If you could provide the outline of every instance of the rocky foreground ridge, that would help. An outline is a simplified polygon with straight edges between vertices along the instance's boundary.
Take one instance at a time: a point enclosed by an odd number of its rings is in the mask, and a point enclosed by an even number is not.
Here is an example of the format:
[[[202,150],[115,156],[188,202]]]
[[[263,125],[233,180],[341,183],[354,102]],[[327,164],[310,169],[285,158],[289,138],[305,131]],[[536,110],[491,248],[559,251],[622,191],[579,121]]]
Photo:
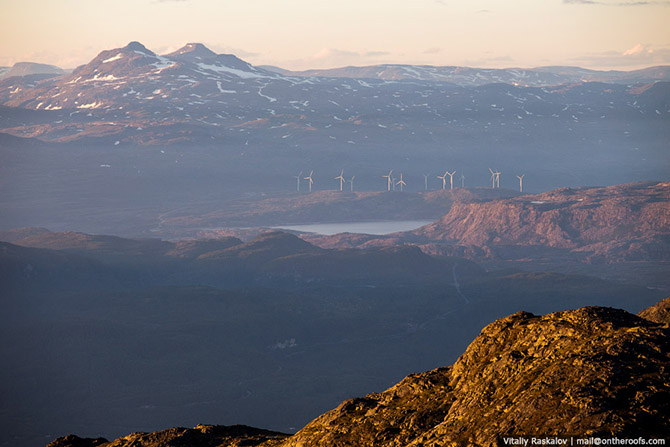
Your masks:
[[[199,426],[193,429],[172,429],[152,434],[135,434],[110,442],[100,439],[83,439],[71,436],[55,440],[49,447],[216,446],[260,445],[265,446],[421,446],[470,445],[485,446],[502,445],[501,435],[543,435],[618,436],[656,438],[667,436],[670,431],[670,331],[667,315],[670,297],[635,316],[625,311],[611,308],[590,307],[538,316],[525,312],[520,312],[489,324],[453,365],[409,376],[388,390],[345,401],[338,407],[320,416],[292,436],[237,427]],[[241,433],[239,437],[230,436],[236,429]]]

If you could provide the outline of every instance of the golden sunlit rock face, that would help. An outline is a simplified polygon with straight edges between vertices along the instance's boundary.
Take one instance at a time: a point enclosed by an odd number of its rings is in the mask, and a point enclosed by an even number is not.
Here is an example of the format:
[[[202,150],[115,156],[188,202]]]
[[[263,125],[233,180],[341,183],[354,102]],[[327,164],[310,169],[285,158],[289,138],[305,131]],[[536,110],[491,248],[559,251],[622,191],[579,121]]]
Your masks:
[[[501,445],[504,436],[589,436],[662,437],[670,431],[670,384],[667,379],[670,366],[670,328],[667,322],[667,299],[635,316],[623,310],[601,307],[590,307],[538,316],[525,312],[519,312],[489,324],[453,365],[409,376],[386,391],[348,400],[314,420],[293,436],[250,429],[243,430],[226,427],[199,426],[193,429],[173,429],[151,434],[134,434],[103,445],[99,440],[70,437],[57,439],[51,446],[65,447],[105,445],[111,447],[187,445],[198,446],[225,446],[252,445],[292,447],[331,446],[404,446],[427,447],[467,445],[486,446]],[[665,318],[653,318],[665,312]]]
[[[539,316],[520,312],[488,325],[453,366],[411,376],[385,392],[347,401],[315,420],[281,445],[286,446],[349,446],[358,445],[403,446],[496,445],[503,435],[558,436],[571,434],[588,435],[664,436],[670,428],[670,385],[667,380],[670,363],[670,334],[667,323],[663,325],[611,308],[591,307]]]

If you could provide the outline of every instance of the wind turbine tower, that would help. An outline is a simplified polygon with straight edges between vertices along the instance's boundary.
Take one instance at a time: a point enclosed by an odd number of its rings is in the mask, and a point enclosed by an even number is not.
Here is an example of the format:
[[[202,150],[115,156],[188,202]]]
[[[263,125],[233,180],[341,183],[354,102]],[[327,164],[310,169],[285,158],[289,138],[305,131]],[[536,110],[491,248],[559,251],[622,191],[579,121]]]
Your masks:
[[[392,182],[392,178],[391,176],[393,171],[391,169],[388,174],[381,177],[383,178],[387,178],[387,191],[391,191]]]
[[[495,172],[496,178],[496,188],[500,189],[500,176],[501,172],[497,171]]]
[[[464,188],[464,183],[465,177],[463,173],[460,178],[461,182],[461,188]]]
[[[520,193],[521,192],[523,192],[523,179],[525,175],[525,174],[520,175],[522,176],[516,176],[519,180]]]
[[[403,175],[401,172],[400,176],[400,180],[395,184],[400,185],[400,189],[401,193],[403,191],[403,187],[407,185],[406,184],[403,179]]]
[[[453,175],[454,175],[456,171],[454,171],[450,173],[447,171],[445,174],[445,178],[447,174],[448,175],[450,176],[450,189],[453,190]]]
[[[492,169],[490,167],[489,170],[491,173],[492,189],[495,189],[495,181],[496,175]]]
[[[426,192],[428,189],[428,178],[429,174],[424,174],[424,188]]]
[[[443,176],[437,176],[437,178],[442,180],[442,189],[445,190],[446,188],[446,176],[448,175],[448,171],[447,170]]]
[[[308,180],[309,190],[310,194],[312,190],[313,180],[312,176],[313,174],[313,169],[310,173],[311,174],[303,179]]]
[[[337,177],[335,177],[335,179],[340,181],[340,192],[343,191],[343,185],[345,181],[344,177],[343,176],[343,170],[341,170],[341,172],[339,176]]]
[[[297,181],[297,190],[299,193],[300,189],[300,182],[302,174],[302,171],[300,171],[300,172],[297,176],[293,176]]]
[[[354,191],[354,182],[355,176],[352,176],[350,180],[349,181],[351,190],[350,188],[351,193],[352,192]]]

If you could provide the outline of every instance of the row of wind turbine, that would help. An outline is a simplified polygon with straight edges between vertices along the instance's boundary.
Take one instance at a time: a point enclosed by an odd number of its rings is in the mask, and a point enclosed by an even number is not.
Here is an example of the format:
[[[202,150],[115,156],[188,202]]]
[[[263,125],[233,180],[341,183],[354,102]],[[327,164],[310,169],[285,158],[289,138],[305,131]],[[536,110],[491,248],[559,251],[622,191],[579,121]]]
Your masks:
[[[402,192],[407,183],[403,180],[403,174],[400,172],[400,179],[393,177],[393,170],[391,169],[388,174],[381,176],[387,180],[387,191],[395,191],[395,186],[399,186]],[[339,180],[339,191],[343,191],[345,183],[350,183],[350,192],[354,191],[354,175],[347,181],[344,176],[344,170],[342,169],[339,175],[333,179]],[[296,188],[299,193],[301,180],[307,180],[310,193],[312,190],[312,186],[314,182],[313,177],[313,169],[307,177],[301,177],[303,173],[302,171],[296,176],[292,176],[297,180]],[[453,190],[453,177],[457,170],[450,172],[447,169],[444,174],[440,176],[438,174],[437,178],[442,180],[442,190],[446,190],[446,179],[449,175],[450,190]],[[493,169],[489,168],[491,175],[491,189],[500,189],[500,178],[501,172]],[[515,176],[519,179],[519,191],[523,193],[523,180],[525,174]],[[428,180],[429,174],[424,174],[424,189],[428,191]],[[465,176],[461,173],[461,187],[464,188],[465,182]]]

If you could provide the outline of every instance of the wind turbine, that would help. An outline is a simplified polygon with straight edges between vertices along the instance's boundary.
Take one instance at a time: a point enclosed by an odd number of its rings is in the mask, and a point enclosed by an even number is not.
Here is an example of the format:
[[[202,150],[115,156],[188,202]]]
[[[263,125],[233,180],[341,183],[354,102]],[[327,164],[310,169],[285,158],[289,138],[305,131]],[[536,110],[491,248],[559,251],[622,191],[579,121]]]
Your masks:
[[[501,172],[497,171],[495,172],[496,178],[496,188],[500,189],[500,176]]]
[[[429,174],[424,174],[424,188],[426,192],[428,189],[428,178]]]
[[[443,176],[437,176],[437,178],[442,180],[442,189],[445,190],[446,188],[446,176],[448,175],[448,171],[447,170]]]
[[[463,173],[460,178],[461,182],[461,188],[464,188],[464,183],[465,177]]]
[[[400,180],[395,184],[400,185],[400,190],[402,193],[403,189],[403,186],[406,186],[406,184],[403,179],[403,175],[401,172],[400,176]]]
[[[313,169],[310,173],[311,174],[303,179],[308,180],[309,187],[309,191],[311,194],[313,182],[312,174],[313,176]]]
[[[388,175],[385,175],[381,177],[383,178],[387,178],[387,191],[391,191],[392,181],[392,180],[391,176],[393,171],[391,170],[390,170]]]
[[[299,193],[300,189],[300,182],[302,174],[302,171],[300,171],[300,172],[297,176],[293,176],[293,178],[296,178],[297,182],[297,190]]]
[[[344,177],[343,176],[343,170],[341,170],[341,172],[339,176],[334,178],[337,180],[340,180],[340,191],[344,190],[343,189],[343,184],[345,181]]]
[[[453,175],[454,175],[456,171],[454,171],[450,173],[447,171],[445,174],[445,178],[447,174],[448,175],[450,176],[450,189],[453,190]]]
[[[355,176],[352,176],[350,180],[349,179],[351,190],[352,193],[354,189],[354,182]]]
[[[521,192],[523,192],[523,179],[525,175],[525,174],[520,175],[522,176],[516,176],[519,180],[520,193]]]
[[[495,181],[496,175],[492,169],[490,167],[489,170],[491,173],[492,189],[495,189]]]

